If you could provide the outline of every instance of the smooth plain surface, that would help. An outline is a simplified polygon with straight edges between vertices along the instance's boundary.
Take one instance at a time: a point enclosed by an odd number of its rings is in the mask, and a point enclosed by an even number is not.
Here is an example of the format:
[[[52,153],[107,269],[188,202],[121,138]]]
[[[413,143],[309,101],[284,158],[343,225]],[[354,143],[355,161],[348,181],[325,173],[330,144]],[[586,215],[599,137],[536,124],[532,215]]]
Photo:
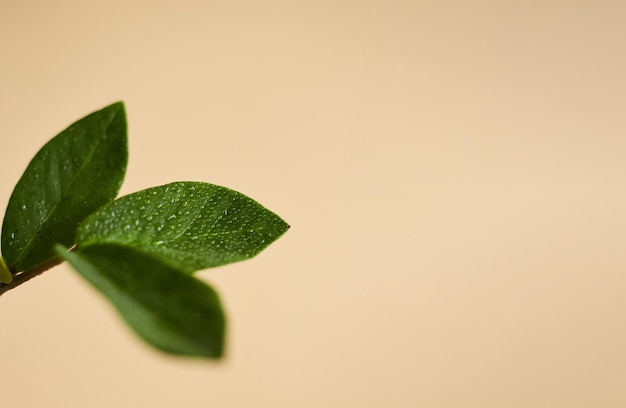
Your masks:
[[[122,98],[127,104],[131,156],[123,194],[181,179],[226,185],[256,199],[291,223],[292,229],[257,258],[201,273],[220,293],[229,316],[227,358],[220,364],[164,357],[148,349],[131,335],[108,305],[65,265],[56,268],[0,298],[0,359],[3,406],[26,407],[407,407],[595,407],[616,408],[626,406],[626,250],[626,158],[625,79],[626,4],[618,1],[279,1],[79,1],[36,2],[0,1],[0,175],[0,202],[5,203],[30,158],[50,137],[81,116]]]

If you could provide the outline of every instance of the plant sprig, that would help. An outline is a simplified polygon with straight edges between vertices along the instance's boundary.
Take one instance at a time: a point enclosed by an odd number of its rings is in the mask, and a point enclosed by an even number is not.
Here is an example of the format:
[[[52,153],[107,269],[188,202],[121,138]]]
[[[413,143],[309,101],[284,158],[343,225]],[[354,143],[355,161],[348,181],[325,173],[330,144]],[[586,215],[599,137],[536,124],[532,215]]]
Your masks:
[[[290,226],[278,216],[247,196],[227,188],[203,182],[178,182],[148,189],[116,199],[125,174],[128,160],[127,125],[124,103],[118,102],[93,113],[72,124],[42,147],[29,164],[11,195],[2,225],[0,271],[0,295],[65,260],[82,276],[109,300],[132,329],[151,345],[167,353],[219,359],[223,354],[226,319],[217,293],[208,285],[192,276],[195,271],[248,259],[256,255],[286,232]]]

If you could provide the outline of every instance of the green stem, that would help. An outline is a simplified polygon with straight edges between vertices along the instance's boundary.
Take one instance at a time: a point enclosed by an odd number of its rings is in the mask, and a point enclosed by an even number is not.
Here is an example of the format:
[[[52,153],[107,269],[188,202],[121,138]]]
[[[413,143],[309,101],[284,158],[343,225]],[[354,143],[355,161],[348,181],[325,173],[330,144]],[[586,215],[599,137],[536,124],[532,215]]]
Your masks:
[[[13,276],[6,263],[3,257],[1,255],[0,258],[0,283],[11,283]]]
[[[13,276],[12,282],[8,283],[0,283],[0,295],[8,291],[37,276],[41,274],[52,267],[62,262],[62,261],[58,259],[54,259],[33,269],[26,271],[21,272]]]

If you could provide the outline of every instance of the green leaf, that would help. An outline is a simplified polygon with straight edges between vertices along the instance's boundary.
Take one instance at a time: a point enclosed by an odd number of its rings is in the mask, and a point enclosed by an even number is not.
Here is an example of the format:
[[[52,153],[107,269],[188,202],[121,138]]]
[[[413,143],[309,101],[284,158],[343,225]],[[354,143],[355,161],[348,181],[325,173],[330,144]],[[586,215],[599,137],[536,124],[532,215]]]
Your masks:
[[[2,228],[2,251],[11,272],[30,270],[50,262],[55,258],[53,246],[56,242],[70,247],[74,244],[77,227],[84,218],[95,210],[116,197],[124,177],[128,158],[126,117],[123,103],[118,102],[77,121],[48,142],[33,158],[15,188],[9,202]]]
[[[189,272],[243,260],[253,257],[282,235],[289,227],[282,219],[250,198],[227,188],[205,183],[193,182],[178,182],[153,188],[122,197],[102,208],[87,218],[80,226],[77,235],[79,249],[102,243],[113,243],[132,247],[158,257],[176,267]]]
[[[124,319],[137,334],[158,349],[172,354],[218,358],[222,355],[224,342],[225,320],[218,296],[208,285],[181,271],[166,264],[151,256],[125,247],[114,245],[94,245],[78,253],[69,252],[61,246],[57,246],[57,253],[66,260],[88,281],[110,300]]]

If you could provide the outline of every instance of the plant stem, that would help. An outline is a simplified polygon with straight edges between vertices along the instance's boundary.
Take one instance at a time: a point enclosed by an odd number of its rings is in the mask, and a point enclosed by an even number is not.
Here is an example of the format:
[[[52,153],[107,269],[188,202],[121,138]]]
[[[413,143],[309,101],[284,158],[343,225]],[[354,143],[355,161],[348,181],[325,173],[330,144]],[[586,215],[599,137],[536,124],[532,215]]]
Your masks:
[[[26,271],[24,271],[14,276],[12,282],[7,284],[5,283],[0,284],[0,295],[6,292],[39,275],[56,265],[62,262],[62,261],[58,259],[54,259],[33,269]]]

